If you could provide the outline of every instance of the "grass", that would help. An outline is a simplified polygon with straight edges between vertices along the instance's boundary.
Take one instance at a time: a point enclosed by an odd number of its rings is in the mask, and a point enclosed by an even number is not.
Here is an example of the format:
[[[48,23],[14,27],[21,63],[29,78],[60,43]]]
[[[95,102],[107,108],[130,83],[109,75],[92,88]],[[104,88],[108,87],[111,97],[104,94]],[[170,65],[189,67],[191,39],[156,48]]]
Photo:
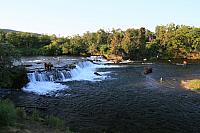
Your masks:
[[[3,100],[5,101],[0,101],[0,126],[11,126],[15,125],[15,124],[17,117],[15,108],[12,102],[8,100]]]
[[[67,127],[65,127],[64,120],[59,118],[59,117],[51,115],[52,116],[45,117],[45,119],[44,120],[41,116],[41,112],[37,111],[39,110],[34,109],[32,113],[28,115],[25,110],[25,108],[15,108],[14,104],[9,100],[4,100],[0,101],[0,133],[4,133],[13,132],[11,133],[18,132],[23,132],[26,130],[30,132],[31,133],[37,132],[40,133],[46,132],[53,133],[57,132],[58,133],[74,133]]]
[[[35,109],[34,109],[31,116],[31,120],[35,121],[39,121],[40,120],[40,116],[39,112]]]
[[[182,81],[182,84],[185,88],[193,90],[198,90],[199,92],[200,88],[200,79],[194,79],[192,80]]]
[[[47,119],[47,123],[50,127],[60,129],[64,129],[64,121],[61,119],[55,116],[51,116],[53,115],[49,116],[48,121]]]
[[[16,108],[16,110],[17,118],[23,120],[24,118],[25,120],[27,116],[25,110],[22,108]]]

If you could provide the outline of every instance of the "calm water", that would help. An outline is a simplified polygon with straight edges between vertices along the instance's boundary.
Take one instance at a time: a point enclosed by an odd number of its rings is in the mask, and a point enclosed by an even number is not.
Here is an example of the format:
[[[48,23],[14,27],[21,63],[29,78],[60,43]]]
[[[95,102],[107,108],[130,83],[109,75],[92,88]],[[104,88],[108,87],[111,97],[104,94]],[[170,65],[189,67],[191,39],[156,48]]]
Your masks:
[[[184,90],[180,85],[180,81],[184,79],[199,78],[200,76],[200,65],[188,65],[187,67],[165,64],[133,64],[131,65],[120,65],[121,67],[96,68],[96,71],[101,72],[108,72],[105,79],[96,81],[82,81],[71,80],[62,84],[68,86],[68,88],[59,91],[50,96],[40,95],[32,93],[20,92],[15,92],[16,96],[9,96],[14,100],[17,105],[34,105],[43,107],[47,107],[47,110],[41,111],[44,113],[57,115],[65,119],[66,125],[75,131],[88,133],[103,132],[120,132],[141,133],[160,132],[164,133],[177,132],[185,132],[196,133],[200,132],[200,93]],[[143,74],[144,67],[148,67],[153,67],[153,73],[146,75]],[[160,82],[160,77],[164,78],[162,82]]]

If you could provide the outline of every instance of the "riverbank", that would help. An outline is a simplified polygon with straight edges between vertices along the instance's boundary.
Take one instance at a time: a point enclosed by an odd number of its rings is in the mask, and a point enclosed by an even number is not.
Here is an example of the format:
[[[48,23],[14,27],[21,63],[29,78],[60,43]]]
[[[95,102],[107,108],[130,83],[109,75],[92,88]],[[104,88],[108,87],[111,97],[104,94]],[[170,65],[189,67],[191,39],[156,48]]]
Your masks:
[[[185,80],[181,81],[181,84],[184,88],[196,91],[200,91],[200,79],[194,79],[190,80]]]
[[[47,108],[41,112],[43,114],[52,114],[61,118],[63,118],[67,126],[74,131],[82,133],[123,132],[130,133],[134,132],[139,133],[160,132],[165,133],[187,132],[198,133],[200,130],[200,95],[194,91],[183,89],[180,85],[180,81],[186,79],[191,75],[191,79],[200,73],[199,69],[200,65],[195,64],[185,67],[177,65],[155,63],[151,64],[138,63],[138,64],[123,65],[123,67],[104,68],[96,69],[100,72],[107,72],[108,79],[99,81],[71,80],[62,84],[68,86],[68,88],[57,92],[53,95],[38,95],[34,93],[28,93],[21,91],[9,96],[10,99],[14,102],[16,106],[22,105],[27,108],[30,106],[35,106],[39,108],[43,107]],[[153,70],[152,74],[143,75],[144,67],[150,66]],[[160,77],[163,77],[163,82],[160,82]]]
[[[68,126],[65,126],[64,121],[58,117],[54,116],[50,114],[41,114],[40,110],[39,110],[35,107],[28,108],[24,107],[16,107],[11,101],[7,99],[8,100],[0,100],[0,133],[74,133],[68,129],[70,128],[65,128]]]
[[[69,131],[61,131],[58,129],[51,128],[43,123],[29,120],[22,120],[24,121],[19,121],[15,124],[17,125],[13,127],[10,126],[6,127],[1,127],[0,130],[1,133],[73,133]]]

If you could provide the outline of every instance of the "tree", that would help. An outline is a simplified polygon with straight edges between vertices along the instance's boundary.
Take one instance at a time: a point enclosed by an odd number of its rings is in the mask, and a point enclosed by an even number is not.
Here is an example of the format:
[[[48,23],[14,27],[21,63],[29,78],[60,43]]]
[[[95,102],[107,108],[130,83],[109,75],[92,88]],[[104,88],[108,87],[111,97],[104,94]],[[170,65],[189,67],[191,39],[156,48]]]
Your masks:
[[[13,45],[6,43],[0,43],[0,67],[3,68],[11,67],[13,65],[13,61],[17,59],[18,59],[19,55],[19,53],[15,50]]]
[[[123,38],[124,34],[124,32],[120,29],[115,29],[117,30],[113,29],[112,31],[111,38],[110,47],[110,51],[112,54],[116,54],[117,55],[119,51],[119,50],[121,47],[121,42]]]
[[[13,45],[5,43],[0,43],[0,78],[0,88],[7,88],[12,89],[12,88],[16,89],[20,89],[28,82],[27,73],[26,69],[24,67],[20,66],[15,66],[13,65],[13,61],[17,59],[18,55],[16,50],[14,49]]]
[[[0,43],[5,43],[6,39],[6,33],[4,31],[0,30]]]
[[[57,55],[55,56],[60,55],[62,54],[62,49],[61,44],[59,47],[59,43],[57,41],[53,41],[50,45],[47,45],[41,48],[40,50],[43,55]]]

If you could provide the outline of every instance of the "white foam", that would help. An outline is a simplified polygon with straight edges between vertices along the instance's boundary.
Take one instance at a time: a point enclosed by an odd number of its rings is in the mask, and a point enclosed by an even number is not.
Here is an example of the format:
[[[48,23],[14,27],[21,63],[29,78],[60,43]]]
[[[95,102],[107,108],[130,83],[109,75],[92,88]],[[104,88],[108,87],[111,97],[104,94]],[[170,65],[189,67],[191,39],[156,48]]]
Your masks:
[[[107,64],[114,63],[114,62],[106,60],[106,59],[101,56],[91,56],[86,58],[89,60],[92,60],[94,63],[99,64]]]
[[[62,90],[68,88],[68,87],[59,83],[49,82],[30,82],[25,86],[27,87],[23,87],[22,90],[26,92],[30,92],[35,93],[41,95],[45,95],[50,94],[50,95],[59,90]]]
[[[71,78],[69,79],[63,80],[66,81],[74,81],[72,80],[80,81],[84,80],[91,81],[101,81],[107,79],[109,73],[111,73],[110,71],[104,72],[98,72],[98,69],[105,68],[109,68],[122,67],[118,65],[111,65],[97,64],[93,64],[93,63],[89,61],[85,61],[83,62],[79,62],[76,66],[76,68],[71,70],[70,72]],[[94,74],[94,72],[96,72],[100,74],[101,76]]]
[[[155,63],[153,63],[141,63],[145,65],[151,65]]]
[[[27,62],[31,62],[35,63],[42,62],[44,61],[39,59],[37,60],[25,61]]]
[[[129,60],[122,60],[124,61],[119,62],[123,64],[124,62],[124,64],[129,63],[133,63],[135,61]]]
[[[82,62],[77,64],[75,69],[74,69],[70,71],[71,77],[70,79],[66,79],[65,81],[72,81],[74,80],[79,81],[83,80],[92,81],[97,81],[105,79],[106,76],[105,75],[99,76],[95,75],[94,73],[94,71],[95,73],[97,68],[101,68],[100,65],[97,65],[92,63],[88,61],[84,62]]]
[[[77,65],[76,63],[76,68],[72,69],[69,71],[68,72],[70,75],[70,77],[65,76],[63,72],[63,71],[58,72],[61,74],[61,79],[59,79],[60,82],[77,81],[83,81],[83,80],[95,82],[96,81],[101,81],[109,78],[109,75],[107,74],[111,73],[110,71],[102,72],[98,72],[99,69],[103,68],[107,68],[122,67],[118,65],[106,65],[105,63],[95,64],[89,61],[80,61]],[[32,92],[41,95],[53,94],[58,91],[61,90],[68,88],[68,86],[64,85],[63,85],[60,83],[55,83],[56,79],[53,78],[53,75],[47,75],[49,74],[47,73],[40,73],[35,72],[27,74],[30,81],[27,85],[26,87],[22,88],[23,90],[27,92]],[[100,76],[93,73],[96,72],[100,74]],[[105,60],[103,59],[99,58],[102,60]]]

